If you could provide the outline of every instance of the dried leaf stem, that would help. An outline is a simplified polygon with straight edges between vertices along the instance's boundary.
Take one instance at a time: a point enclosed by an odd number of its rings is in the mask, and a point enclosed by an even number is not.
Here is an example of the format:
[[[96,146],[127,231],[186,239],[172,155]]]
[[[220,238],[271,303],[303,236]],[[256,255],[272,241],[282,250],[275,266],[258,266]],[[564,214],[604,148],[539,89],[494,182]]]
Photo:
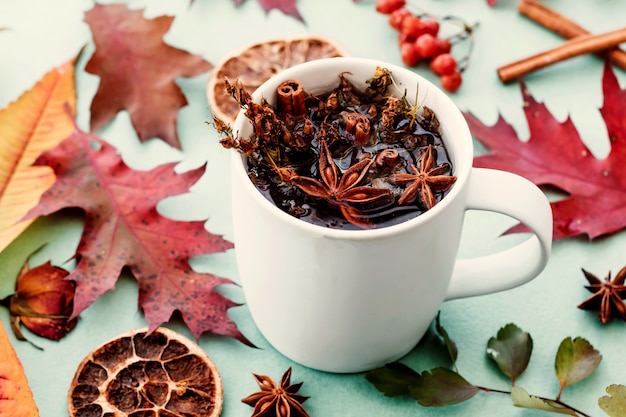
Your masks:
[[[518,12],[524,16],[550,30],[566,39],[570,39],[589,34],[587,30],[565,16],[550,8],[537,0],[521,0],[518,6]],[[626,70],[626,51],[618,48],[614,48],[607,51],[602,51],[599,55],[604,56],[606,55],[611,62],[622,69]]]
[[[582,35],[567,41],[559,46],[539,53],[500,67],[497,71],[500,80],[505,83],[527,74],[561,61],[577,56],[588,53],[595,53],[615,47],[621,43],[626,41],[626,27],[596,35],[589,34]]]

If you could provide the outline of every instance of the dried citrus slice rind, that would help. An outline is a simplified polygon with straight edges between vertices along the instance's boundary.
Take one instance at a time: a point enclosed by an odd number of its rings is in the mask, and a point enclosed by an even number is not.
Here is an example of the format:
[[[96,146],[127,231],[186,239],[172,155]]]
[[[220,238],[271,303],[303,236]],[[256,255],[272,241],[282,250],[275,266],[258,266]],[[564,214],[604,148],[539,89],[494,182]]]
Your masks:
[[[230,53],[214,66],[207,87],[207,97],[213,116],[217,117],[228,123],[232,123],[240,109],[237,103],[224,92],[224,77],[232,81],[238,79],[247,91],[251,93],[266,80],[282,70],[301,63],[317,59],[344,56],[348,55],[343,48],[333,41],[324,37],[313,35],[301,35],[271,40],[254,44]]]
[[[205,352],[195,343],[172,330],[160,327],[149,334],[147,328],[133,330],[105,343],[90,353],[80,364],[72,381],[68,397],[69,417],[115,417],[130,416],[153,417],[195,416],[216,417],[221,413],[223,398],[223,388],[217,368]]]

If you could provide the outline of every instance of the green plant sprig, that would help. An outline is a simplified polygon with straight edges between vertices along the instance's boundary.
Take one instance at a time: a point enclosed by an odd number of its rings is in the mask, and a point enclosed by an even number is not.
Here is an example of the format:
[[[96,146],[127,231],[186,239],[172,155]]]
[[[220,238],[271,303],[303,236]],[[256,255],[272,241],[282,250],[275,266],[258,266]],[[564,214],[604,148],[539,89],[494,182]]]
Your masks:
[[[453,368],[437,367],[420,373],[399,362],[393,362],[366,373],[366,379],[385,395],[391,397],[408,395],[416,400],[421,406],[444,406],[456,404],[469,400],[479,392],[499,393],[509,395],[515,406],[580,417],[592,417],[562,401],[561,396],[565,388],[583,380],[592,374],[601,362],[602,356],[588,341],[580,337],[573,338],[567,337],[561,343],[555,356],[555,372],[560,385],[559,391],[554,399],[529,394],[526,390],[516,385],[516,380],[527,368],[532,353],[533,343],[531,336],[514,324],[510,323],[499,329],[497,335],[489,339],[486,350],[487,356],[494,361],[500,371],[511,380],[511,390],[489,388],[471,383],[459,373],[456,363],[458,352],[457,346],[442,326],[438,315],[435,321],[435,329],[438,336],[445,346]],[[611,385],[606,388],[607,395],[598,399],[598,405],[610,417],[626,417],[626,385]]]

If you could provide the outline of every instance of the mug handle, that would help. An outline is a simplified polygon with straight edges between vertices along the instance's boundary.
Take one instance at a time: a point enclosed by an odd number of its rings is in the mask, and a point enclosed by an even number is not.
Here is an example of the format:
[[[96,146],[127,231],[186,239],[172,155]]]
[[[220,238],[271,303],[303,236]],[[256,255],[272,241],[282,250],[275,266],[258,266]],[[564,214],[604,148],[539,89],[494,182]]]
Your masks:
[[[468,186],[467,209],[490,211],[504,214],[513,217],[524,224],[534,233],[532,237],[511,248],[491,254],[468,259],[456,259],[451,280],[446,296],[446,300],[461,298],[504,291],[521,285],[533,279],[544,269],[550,256],[553,230],[551,207],[546,197],[540,189],[531,182],[521,176],[509,172],[482,168],[472,168]]]

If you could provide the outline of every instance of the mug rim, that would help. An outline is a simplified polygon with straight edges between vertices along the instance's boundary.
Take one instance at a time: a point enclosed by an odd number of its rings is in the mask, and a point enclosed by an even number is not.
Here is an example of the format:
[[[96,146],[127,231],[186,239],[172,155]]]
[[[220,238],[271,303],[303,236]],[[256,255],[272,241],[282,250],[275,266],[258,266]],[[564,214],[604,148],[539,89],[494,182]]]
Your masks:
[[[231,164],[233,164],[233,173],[238,176],[246,190],[259,205],[270,214],[293,227],[308,233],[330,238],[350,240],[367,240],[400,234],[417,227],[442,213],[459,197],[468,181],[473,159],[473,148],[471,132],[467,123],[460,110],[447,94],[437,86],[422,76],[401,66],[375,59],[354,57],[334,57],[314,60],[295,65],[279,72],[263,83],[253,92],[252,98],[257,103],[263,98],[274,104],[264,93],[268,91],[273,92],[284,81],[290,79],[299,79],[298,74],[314,72],[320,73],[329,72],[333,75],[333,82],[340,73],[350,73],[351,68],[370,66],[373,72],[378,66],[391,70],[392,74],[401,74],[402,79],[412,78],[416,80],[422,90],[424,86],[431,95],[433,90],[439,99],[452,113],[450,117],[458,118],[460,135],[466,137],[454,141],[454,145],[450,145],[450,139],[442,138],[448,152],[452,154],[454,175],[458,178],[448,193],[432,208],[412,218],[397,224],[371,229],[337,229],[314,224],[297,218],[282,210],[264,196],[254,185],[248,175],[246,154],[231,150]],[[250,122],[245,115],[245,110],[241,109],[233,124],[234,135],[243,130],[243,125]]]

